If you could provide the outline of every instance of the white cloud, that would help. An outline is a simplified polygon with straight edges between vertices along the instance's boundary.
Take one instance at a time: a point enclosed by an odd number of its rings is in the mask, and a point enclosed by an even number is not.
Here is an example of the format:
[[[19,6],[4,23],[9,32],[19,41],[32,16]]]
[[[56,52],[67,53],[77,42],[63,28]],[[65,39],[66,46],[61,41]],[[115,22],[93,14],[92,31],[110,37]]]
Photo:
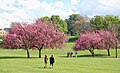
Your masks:
[[[72,9],[72,5],[70,8],[66,8],[64,4],[60,1],[56,1],[55,3],[47,3],[46,1],[42,1],[44,2],[41,2],[41,4],[40,8],[45,11],[52,15],[60,15],[60,17],[64,19],[65,18],[69,16],[69,15],[75,13],[79,13],[77,12],[73,12]]]
[[[0,0],[0,3],[4,5],[11,6],[12,6],[12,4],[16,1],[14,0]]]
[[[71,0],[71,4],[73,5],[77,4],[80,0]]]
[[[10,19],[11,18],[12,20],[12,18],[9,14],[5,13],[0,13],[0,27],[3,28],[4,26],[8,27],[10,22],[11,22]]]
[[[102,6],[103,4],[103,8],[109,9],[113,9],[116,8],[114,9],[118,8],[119,10],[120,6],[120,0],[98,0],[98,1]]]
[[[55,4],[56,7],[60,8],[64,8],[64,5],[62,1],[56,1]]]
[[[18,0],[18,3],[24,8],[28,10],[34,9],[38,9],[39,8],[41,4],[39,0]]]
[[[0,9],[8,10],[9,11],[13,11],[17,9],[16,7],[12,6],[15,1],[16,0],[0,0]]]
[[[30,20],[33,20],[34,16],[31,16],[31,12],[35,13],[34,12],[34,11],[38,11],[40,12],[36,12],[40,14],[41,12],[45,12],[51,15],[60,15],[62,19],[63,18],[68,17],[69,15],[73,13],[77,13],[78,12],[74,12],[72,11],[73,7],[71,6],[69,9],[67,8],[66,7],[62,1],[58,0],[54,2],[50,3],[46,2],[48,1],[31,0],[0,0],[0,9],[5,10],[7,10],[4,12],[0,12],[0,28],[3,27],[9,26],[11,22],[22,22],[26,21],[30,22]],[[74,4],[78,2],[78,0],[74,0],[74,2],[73,0]],[[11,13],[7,12],[7,11],[11,11]],[[39,15],[38,17],[40,17]],[[18,6],[15,6],[16,5]]]
[[[19,7],[14,6],[15,2],[15,0],[6,0],[8,1],[4,0],[0,0],[0,9],[5,10],[7,10],[0,13],[0,28],[7,27],[9,27],[12,21],[13,22],[32,22],[29,20],[32,20],[32,17],[28,14],[29,10],[30,9],[38,7],[34,5],[26,5],[29,3],[32,2],[32,0],[28,0],[28,3],[26,1],[24,0],[20,0],[18,1],[19,5],[22,5]],[[34,0],[33,1],[34,4],[36,4],[34,1]],[[11,11],[11,13],[8,12]],[[20,1],[22,2],[19,2]]]

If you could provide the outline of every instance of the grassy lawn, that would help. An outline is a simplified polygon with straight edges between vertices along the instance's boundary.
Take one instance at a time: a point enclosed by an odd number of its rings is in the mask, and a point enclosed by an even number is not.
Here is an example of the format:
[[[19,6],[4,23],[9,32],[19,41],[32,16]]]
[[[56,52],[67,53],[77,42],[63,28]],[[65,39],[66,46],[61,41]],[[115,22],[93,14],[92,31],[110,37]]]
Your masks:
[[[72,57],[73,58],[68,58],[67,59],[66,54],[68,51],[72,51],[71,46],[72,48],[73,43],[68,43],[67,48],[66,50],[44,50],[43,48],[42,53],[42,58],[38,58],[38,51],[36,50],[30,50],[30,54],[31,58],[30,59],[26,58],[26,51],[24,50],[10,50],[0,49],[0,73],[120,73],[120,50],[118,50],[118,54],[119,58],[115,58],[115,50],[111,50],[111,55],[109,58],[107,55],[107,51],[105,50],[95,50],[96,57],[91,57],[91,53],[90,55],[89,51],[80,51],[78,52],[79,56],[78,58]],[[45,69],[43,68],[44,66],[43,58],[45,54],[47,54],[49,58],[52,53],[55,57],[55,61],[54,68],[52,69],[49,68],[49,64],[48,62],[48,67]],[[73,55],[74,57],[74,54]]]

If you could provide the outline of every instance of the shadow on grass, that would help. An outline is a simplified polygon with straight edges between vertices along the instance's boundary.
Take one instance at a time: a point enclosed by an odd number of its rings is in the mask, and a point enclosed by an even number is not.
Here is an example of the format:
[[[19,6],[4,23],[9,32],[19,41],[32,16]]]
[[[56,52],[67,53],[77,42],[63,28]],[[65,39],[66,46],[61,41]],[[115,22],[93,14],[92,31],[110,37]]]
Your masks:
[[[45,68],[43,67],[34,67],[32,68],[43,69],[50,69],[50,67]]]
[[[70,38],[69,37],[68,42],[75,42],[78,38],[79,37],[75,37],[74,38]]]
[[[24,59],[22,58],[27,59],[37,58],[39,57],[30,57],[30,58],[17,56],[0,56],[0,59]]]
[[[44,67],[32,67],[35,68],[40,69],[44,69]]]
[[[108,55],[105,54],[95,54],[94,58],[95,57],[103,57]],[[78,55],[78,57],[94,57],[91,55]],[[74,55],[73,57],[75,57]]]
[[[95,54],[94,58],[95,57],[100,58],[98,57],[103,58],[116,58],[113,56],[107,56],[107,54]],[[91,55],[79,55],[77,56],[78,58],[83,57],[94,57]],[[58,57],[65,58],[69,58],[66,56],[60,56]],[[71,56],[74,57],[76,56]]]

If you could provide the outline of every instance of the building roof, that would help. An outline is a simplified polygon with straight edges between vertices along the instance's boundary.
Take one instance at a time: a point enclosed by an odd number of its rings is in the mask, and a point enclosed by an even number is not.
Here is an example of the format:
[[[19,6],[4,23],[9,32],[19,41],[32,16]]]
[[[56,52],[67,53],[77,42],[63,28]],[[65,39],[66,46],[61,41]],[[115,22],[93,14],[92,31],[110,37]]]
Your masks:
[[[10,28],[5,28],[3,29],[7,32],[10,32]]]

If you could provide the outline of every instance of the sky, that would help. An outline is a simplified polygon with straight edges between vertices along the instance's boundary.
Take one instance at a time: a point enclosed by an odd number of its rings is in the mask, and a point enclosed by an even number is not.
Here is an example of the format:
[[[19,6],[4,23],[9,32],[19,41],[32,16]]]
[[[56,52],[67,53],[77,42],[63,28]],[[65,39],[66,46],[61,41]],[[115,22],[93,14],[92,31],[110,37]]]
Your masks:
[[[30,23],[34,21],[36,19],[41,17],[48,16],[50,17],[52,15],[59,15],[62,19],[69,18],[69,15],[74,14],[86,15],[90,17],[92,17],[96,15],[105,15],[109,14],[116,15],[120,16],[120,0],[0,0],[0,28],[9,28],[12,21],[13,22],[30,22]]]

